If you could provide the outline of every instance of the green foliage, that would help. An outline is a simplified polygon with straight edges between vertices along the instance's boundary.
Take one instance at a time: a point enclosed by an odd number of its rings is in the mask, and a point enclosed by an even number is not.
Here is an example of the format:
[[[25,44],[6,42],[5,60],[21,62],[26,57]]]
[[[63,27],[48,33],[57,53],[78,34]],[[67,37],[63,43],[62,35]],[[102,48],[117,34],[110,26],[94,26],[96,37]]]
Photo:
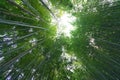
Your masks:
[[[120,58],[118,56],[120,52],[119,49],[119,37],[118,37],[120,30],[118,29],[119,23],[118,24],[119,18],[118,16],[117,18],[119,12],[118,8],[116,8],[120,5],[117,2],[101,4],[99,4],[103,2],[101,1],[96,1],[98,2],[92,1],[88,1],[82,5],[86,8],[84,8],[79,12],[75,12],[74,14],[77,18],[77,20],[75,24],[77,25],[77,29],[73,32],[73,45],[70,46],[74,46],[74,50],[76,55],[78,55],[80,60],[84,66],[86,66],[85,68],[88,74],[91,76],[92,80],[114,80],[119,79],[119,74],[118,70],[120,70],[119,65],[120,64],[119,61]],[[89,79],[84,78],[83,80],[87,80]],[[117,7],[115,7],[116,5]]]
[[[43,0],[1,0],[0,3],[0,80],[6,80],[10,77],[10,80],[119,80],[120,78],[119,74],[120,66],[120,25],[119,21],[120,19],[120,1],[114,1],[112,2],[108,0],[69,0],[50,0],[47,2]],[[77,28],[71,32],[72,36],[71,38],[66,37],[62,34],[59,38],[56,37],[57,29],[57,24],[51,24],[52,18],[56,18],[53,11],[54,8],[69,12],[75,16],[76,18],[74,25]]]
[[[57,0],[59,1],[55,0],[50,0],[53,5],[54,6],[59,9],[66,10],[71,10],[73,8],[73,4],[72,4],[71,0],[66,0],[68,1],[62,0]]]

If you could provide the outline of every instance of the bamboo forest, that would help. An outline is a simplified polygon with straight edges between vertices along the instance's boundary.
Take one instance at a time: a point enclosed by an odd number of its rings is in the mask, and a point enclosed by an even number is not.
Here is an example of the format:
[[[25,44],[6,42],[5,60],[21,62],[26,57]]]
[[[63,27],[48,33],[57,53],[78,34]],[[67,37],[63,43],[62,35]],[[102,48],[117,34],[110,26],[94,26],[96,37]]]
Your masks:
[[[120,0],[0,0],[0,80],[120,80]]]

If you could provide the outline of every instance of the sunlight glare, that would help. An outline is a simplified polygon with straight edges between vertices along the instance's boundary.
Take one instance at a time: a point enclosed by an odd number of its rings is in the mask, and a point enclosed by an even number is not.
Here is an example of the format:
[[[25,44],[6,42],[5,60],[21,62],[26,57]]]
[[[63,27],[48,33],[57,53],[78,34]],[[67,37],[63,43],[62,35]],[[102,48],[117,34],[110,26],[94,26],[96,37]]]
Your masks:
[[[68,37],[71,37],[71,33],[69,33],[75,29],[73,25],[71,24],[74,22],[76,18],[70,14],[65,12],[64,12],[62,16],[58,19],[58,25],[57,32],[57,36],[61,36],[59,35],[63,34]]]

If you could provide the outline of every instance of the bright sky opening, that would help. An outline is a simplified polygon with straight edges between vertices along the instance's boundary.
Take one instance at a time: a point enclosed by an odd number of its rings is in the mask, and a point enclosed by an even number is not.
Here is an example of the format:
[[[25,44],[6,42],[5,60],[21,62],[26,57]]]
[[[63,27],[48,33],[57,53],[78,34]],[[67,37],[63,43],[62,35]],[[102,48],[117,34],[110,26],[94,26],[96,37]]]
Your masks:
[[[70,14],[65,12],[64,12],[60,18],[58,19],[58,23],[57,34],[59,37],[62,33],[63,34],[68,37],[71,37],[71,30],[72,32],[75,28],[72,24],[75,20],[76,18]]]
[[[75,20],[76,18],[70,14],[65,12],[64,12],[60,18],[58,20],[58,26],[57,30],[58,28],[57,32],[58,36],[62,34],[63,34],[68,37],[71,37],[71,30],[72,32],[75,28],[72,24]]]
[[[63,13],[59,16],[61,17],[57,17],[57,35],[55,36],[60,37],[62,33],[64,36],[65,36],[70,38],[71,36],[71,31],[75,30],[75,27],[71,24],[75,22],[76,18],[70,14],[66,12],[61,12]],[[56,23],[56,21],[53,17],[52,23]]]

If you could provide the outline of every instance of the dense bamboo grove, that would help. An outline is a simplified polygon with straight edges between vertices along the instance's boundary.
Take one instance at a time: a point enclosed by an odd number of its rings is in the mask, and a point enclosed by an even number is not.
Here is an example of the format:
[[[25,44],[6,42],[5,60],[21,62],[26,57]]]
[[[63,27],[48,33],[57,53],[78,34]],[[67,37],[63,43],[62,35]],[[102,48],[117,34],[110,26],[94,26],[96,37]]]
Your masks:
[[[0,80],[120,80],[120,21],[120,0],[0,0]],[[77,19],[72,24],[76,30],[71,31],[71,37],[66,37],[65,34],[61,34],[58,38],[57,36],[58,26],[58,19],[60,15],[61,17],[62,12],[66,12],[72,14]],[[57,23],[52,23],[53,18]]]

